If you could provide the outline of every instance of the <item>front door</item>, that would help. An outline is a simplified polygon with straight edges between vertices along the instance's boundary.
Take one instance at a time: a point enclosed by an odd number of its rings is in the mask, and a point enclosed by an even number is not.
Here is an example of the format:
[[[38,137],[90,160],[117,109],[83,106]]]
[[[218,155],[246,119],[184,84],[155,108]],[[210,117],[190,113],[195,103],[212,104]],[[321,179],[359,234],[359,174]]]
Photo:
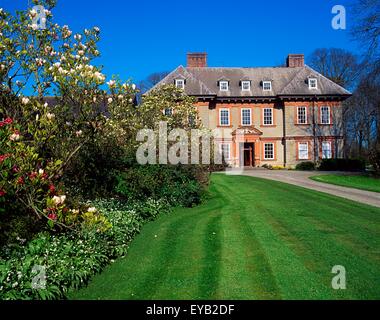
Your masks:
[[[244,143],[244,147],[243,151],[244,157],[244,166],[254,166],[254,143]]]

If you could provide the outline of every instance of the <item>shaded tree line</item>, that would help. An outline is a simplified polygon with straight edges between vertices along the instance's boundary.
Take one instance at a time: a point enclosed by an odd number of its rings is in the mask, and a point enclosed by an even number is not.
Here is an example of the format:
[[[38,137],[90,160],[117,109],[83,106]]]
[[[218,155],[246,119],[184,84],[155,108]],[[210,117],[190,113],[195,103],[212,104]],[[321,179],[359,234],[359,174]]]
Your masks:
[[[351,6],[353,26],[350,32],[352,39],[361,45],[363,51],[358,55],[340,48],[318,48],[310,55],[308,64],[322,74],[352,92],[352,97],[346,100],[343,105],[343,114],[342,131],[345,137],[344,153],[346,157],[357,158],[362,158],[369,161],[378,172],[380,168],[380,46],[379,40],[380,32],[380,2],[376,0],[359,0]]]

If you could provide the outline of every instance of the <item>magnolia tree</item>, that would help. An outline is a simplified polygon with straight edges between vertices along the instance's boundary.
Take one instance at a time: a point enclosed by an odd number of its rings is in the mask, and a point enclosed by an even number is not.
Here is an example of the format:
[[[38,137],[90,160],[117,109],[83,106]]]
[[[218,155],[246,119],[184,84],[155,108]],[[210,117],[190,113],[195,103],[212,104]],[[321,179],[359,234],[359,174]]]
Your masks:
[[[56,1],[33,1],[45,8],[45,29],[38,29],[33,22],[37,14],[35,10],[17,12],[14,16],[0,9],[0,170],[0,200],[2,204],[2,211],[9,209],[15,202],[23,206],[29,214],[33,214],[37,219],[46,219],[51,226],[74,227],[81,222],[100,224],[100,229],[108,226],[105,220],[94,208],[73,205],[67,196],[61,181],[69,164],[86,144],[109,131],[105,111],[107,107],[114,110],[121,105],[126,109],[133,109],[133,97],[136,92],[136,86],[113,79],[106,83],[106,77],[99,66],[92,64],[93,60],[100,54],[97,48],[100,32],[98,26],[75,34],[66,26],[60,26],[53,22],[52,10]]]

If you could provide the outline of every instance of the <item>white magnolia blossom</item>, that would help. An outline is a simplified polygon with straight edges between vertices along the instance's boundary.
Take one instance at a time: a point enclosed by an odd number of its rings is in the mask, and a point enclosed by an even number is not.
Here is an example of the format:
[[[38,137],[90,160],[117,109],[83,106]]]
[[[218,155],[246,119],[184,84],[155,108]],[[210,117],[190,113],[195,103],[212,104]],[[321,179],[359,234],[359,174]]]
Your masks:
[[[43,169],[39,169],[38,173],[40,174],[38,175],[43,175],[44,174],[44,170]]]
[[[55,205],[59,205],[64,203],[66,199],[66,195],[62,195],[60,196],[54,196],[52,199],[55,204]]]
[[[80,41],[82,37],[80,34],[76,34],[75,36],[74,34],[74,39]]]
[[[76,130],[76,136],[78,137],[82,135],[82,130],[78,130],[77,132]]]
[[[49,120],[51,120],[55,118],[55,114],[53,113],[47,113],[46,115]]]
[[[116,82],[117,81],[111,80],[108,82],[107,81],[107,85],[111,88],[115,86]]]
[[[46,101],[44,104],[45,109],[46,108],[48,107],[48,103]]]
[[[132,84],[132,90],[135,90],[136,89],[136,85],[134,84]]]
[[[93,213],[97,211],[98,210],[94,207],[90,207],[89,209],[88,207],[88,212],[89,212]]]
[[[20,135],[18,133],[14,133],[8,138],[12,141],[18,141],[20,139]]]
[[[25,105],[27,105],[29,102],[30,101],[29,98],[25,97],[22,98],[22,103]]]
[[[100,32],[100,28],[96,26],[93,28],[96,32]]]
[[[112,103],[113,99],[111,97],[109,98],[108,99],[108,103]]]
[[[29,11],[29,16],[32,18],[34,18],[37,14],[36,10],[33,9]]]
[[[84,55],[84,51],[83,50],[79,50],[78,53],[81,57],[82,56]]]

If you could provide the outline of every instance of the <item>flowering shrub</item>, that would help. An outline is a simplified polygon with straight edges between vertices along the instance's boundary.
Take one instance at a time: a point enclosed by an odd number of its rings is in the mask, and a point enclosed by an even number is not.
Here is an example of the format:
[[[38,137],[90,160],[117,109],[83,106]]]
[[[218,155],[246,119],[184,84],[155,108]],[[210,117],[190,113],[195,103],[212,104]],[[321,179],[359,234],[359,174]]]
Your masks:
[[[55,129],[52,119],[51,113],[47,112],[38,119],[42,122],[44,118],[47,130],[42,124],[38,131],[30,129],[27,135],[22,132],[20,126],[9,117],[0,122],[0,197],[2,202],[6,202],[7,198],[14,199],[19,202],[26,209],[40,219],[45,218],[52,229],[55,225],[70,227],[74,227],[79,223],[83,222],[90,225],[97,225],[101,230],[105,230],[110,227],[109,222],[94,208],[90,208],[82,207],[74,209],[67,203],[65,195],[62,188],[58,183],[61,174],[62,162],[63,161],[43,158],[37,153],[37,146],[42,136],[41,131],[48,135],[53,133]]]
[[[169,212],[166,203],[159,201],[137,202],[131,205],[114,200],[100,200],[93,204],[104,212],[106,218],[112,223],[112,228],[100,233],[96,228],[86,227],[79,233],[73,232],[57,235],[52,235],[45,233],[41,233],[32,241],[25,244],[21,243],[17,249],[11,248],[4,248],[3,255],[0,260],[0,300],[5,299],[54,299],[65,298],[70,291],[84,285],[96,273],[100,272],[104,266],[110,263],[116,258],[126,254],[129,243],[140,230],[144,222],[147,221],[146,216],[155,216],[159,213]],[[46,275],[46,289],[33,289],[31,285],[32,279],[36,275],[32,270],[36,265],[45,267]]]

